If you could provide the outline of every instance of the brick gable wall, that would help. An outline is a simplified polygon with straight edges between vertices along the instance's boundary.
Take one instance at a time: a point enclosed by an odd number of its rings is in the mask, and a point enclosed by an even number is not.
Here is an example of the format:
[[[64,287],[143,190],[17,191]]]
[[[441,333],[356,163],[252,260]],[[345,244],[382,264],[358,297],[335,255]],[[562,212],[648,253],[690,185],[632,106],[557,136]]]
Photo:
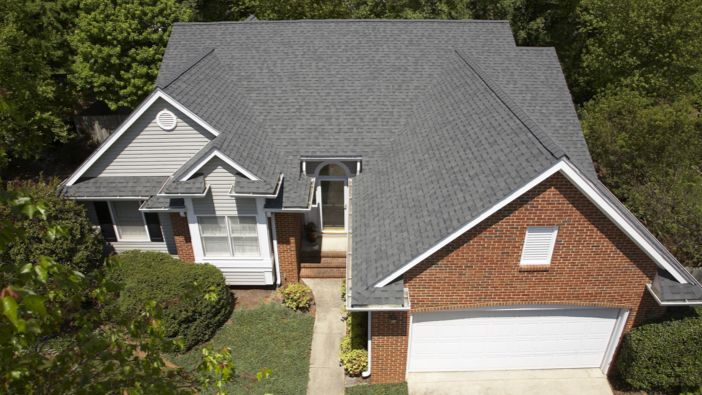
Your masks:
[[[410,295],[412,312],[437,311],[455,309],[466,309],[489,306],[525,304],[558,304],[626,308],[631,310],[625,330],[663,312],[644,287],[654,278],[657,269],[655,263],[562,175],[558,172],[406,273],[404,279]],[[373,329],[384,328],[377,337],[373,331],[372,380],[378,383],[403,381],[405,374],[408,336],[400,334],[404,324],[397,320],[392,323],[385,314],[373,313]],[[546,226],[557,225],[559,230],[551,265],[527,270],[519,265],[525,233],[528,226]],[[403,363],[398,366],[398,356],[404,356]],[[394,332],[396,336],[385,336],[386,332]]]

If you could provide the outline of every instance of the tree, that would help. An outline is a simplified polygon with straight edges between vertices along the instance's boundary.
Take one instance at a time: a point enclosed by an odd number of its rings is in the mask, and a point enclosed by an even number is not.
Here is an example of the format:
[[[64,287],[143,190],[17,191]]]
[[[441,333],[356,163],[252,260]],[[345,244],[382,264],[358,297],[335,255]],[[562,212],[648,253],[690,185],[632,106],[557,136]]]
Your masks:
[[[81,90],[106,103],[112,109],[133,107],[153,90],[160,63],[174,22],[191,20],[193,10],[187,5],[174,0],[85,0],[80,2],[80,9],[75,29],[69,36],[70,42],[76,53],[72,66],[70,80]]]
[[[0,0],[0,169],[14,158],[36,159],[48,144],[58,141],[65,142],[72,134],[63,119],[72,111],[70,90],[65,82],[66,67],[70,56],[65,34],[70,28],[74,8],[65,1],[46,2],[39,0]]]
[[[660,97],[672,97],[684,92],[698,91],[702,86],[702,6],[698,0],[584,0],[579,10],[581,22],[580,32],[586,42],[574,88],[578,97],[587,98],[611,86],[624,87]]]

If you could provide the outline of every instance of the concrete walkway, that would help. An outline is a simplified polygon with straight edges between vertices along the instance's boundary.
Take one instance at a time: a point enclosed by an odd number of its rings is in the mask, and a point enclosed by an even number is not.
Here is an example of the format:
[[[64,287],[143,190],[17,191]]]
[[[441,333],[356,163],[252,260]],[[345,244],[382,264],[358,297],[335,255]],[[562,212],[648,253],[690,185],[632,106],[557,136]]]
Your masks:
[[[526,370],[504,371],[426,373],[409,373],[407,378],[409,395],[438,395],[461,394],[490,395],[532,395],[612,395],[612,391],[605,376],[600,369],[556,369],[552,370]]]
[[[311,288],[314,295],[316,306],[316,316],[313,333],[309,378],[307,394],[312,395],[320,395],[324,394],[335,395],[343,395],[345,390],[343,368],[339,366],[339,349],[341,340],[345,332],[345,325],[341,318],[343,304],[340,298],[341,279],[305,279],[304,282]]]

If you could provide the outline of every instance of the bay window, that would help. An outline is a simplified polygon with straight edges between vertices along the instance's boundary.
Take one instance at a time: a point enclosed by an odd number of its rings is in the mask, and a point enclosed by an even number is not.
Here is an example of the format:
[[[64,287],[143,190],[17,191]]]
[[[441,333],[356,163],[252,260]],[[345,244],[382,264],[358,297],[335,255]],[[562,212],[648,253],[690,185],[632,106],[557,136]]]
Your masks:
[[[256,216],[198,216],[198,223],[205,257],[234,257],[238,258],[247,257],[260,257],[260,249],[257,228]]]

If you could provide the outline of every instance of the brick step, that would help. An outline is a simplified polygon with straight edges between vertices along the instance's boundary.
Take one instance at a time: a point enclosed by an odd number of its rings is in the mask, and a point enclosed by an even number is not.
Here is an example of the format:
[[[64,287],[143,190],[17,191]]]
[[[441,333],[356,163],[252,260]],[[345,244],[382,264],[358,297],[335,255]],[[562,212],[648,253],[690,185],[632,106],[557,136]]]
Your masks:
[[[301,268],[346,268],[346,258],[323,258],[318,261],[310,261],[300,263]]]
[[[301,251],[301,257],[303,261],[317,261],[322,258],[346,258],[346,252],[344,251]]]
[[[312,268],[302,267],[300,273],[300,278],[345,278],[346,270],[345,268]]]

